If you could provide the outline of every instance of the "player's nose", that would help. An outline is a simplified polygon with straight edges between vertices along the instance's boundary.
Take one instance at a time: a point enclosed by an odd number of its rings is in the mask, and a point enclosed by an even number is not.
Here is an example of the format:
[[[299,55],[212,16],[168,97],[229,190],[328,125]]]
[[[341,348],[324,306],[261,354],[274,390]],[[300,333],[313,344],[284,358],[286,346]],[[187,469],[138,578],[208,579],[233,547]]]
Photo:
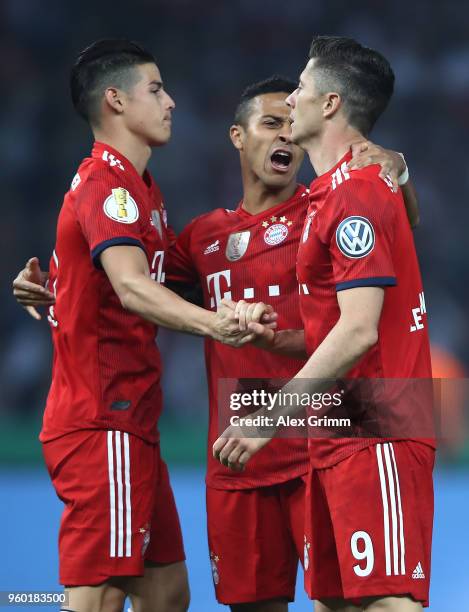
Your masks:
[[[294,108],[295,104],[295,99],[296,90],[290,94],[286,99],[285,102],[289,107]]]
[[[283,122],[283,124],[281,130],[280,130],[278,135],[279,139],[282,143],[286,143],[289,142],[291,134],[291,125],[289,121],[290,120],[287,120]]]
[[[166,92],[167,102],[166,100],[166,105],[168,110],[174,110],[176,105],[175,102],[171,96],[167,93]]]

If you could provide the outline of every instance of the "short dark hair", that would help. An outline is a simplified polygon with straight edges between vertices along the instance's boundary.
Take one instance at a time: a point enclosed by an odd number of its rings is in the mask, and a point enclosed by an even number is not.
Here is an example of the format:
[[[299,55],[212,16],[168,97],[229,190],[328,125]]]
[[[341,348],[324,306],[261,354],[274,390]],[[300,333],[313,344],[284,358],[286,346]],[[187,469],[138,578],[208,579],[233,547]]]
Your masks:
[[[348,117],[350,124],[366,136],[372,129],[375,123],[386,107],[393,93],[395,76],[389,62],[378,52],[362,45],[352,38],[327,36],[318,36],[313,39],[308,57],[315,60],[314,69],[316,78],[315,82],[320,92],[335,91],[341,95],[345,111]]]
[[[156,63],[152,54],[145,49],[138,43],[124,39],[105,39],[94,42],[84,49],[78,56],[71,71],[70,84],[72,101],[75,109],[85,120],[92,124],[99,124],[99,107],[101,98],[106,88],[112,86],[127,90],[135,83],[135,76],[133,67],[147,63]]]
[[[250,85],[243,91],[236,109],[234,119],[235,123],[246,127],[248,122],[251,109],[251,101],[258,96],[270,93],[292,93],[298,85],[292,80],[278,75],[274,75],[264,80],[256,82]]]

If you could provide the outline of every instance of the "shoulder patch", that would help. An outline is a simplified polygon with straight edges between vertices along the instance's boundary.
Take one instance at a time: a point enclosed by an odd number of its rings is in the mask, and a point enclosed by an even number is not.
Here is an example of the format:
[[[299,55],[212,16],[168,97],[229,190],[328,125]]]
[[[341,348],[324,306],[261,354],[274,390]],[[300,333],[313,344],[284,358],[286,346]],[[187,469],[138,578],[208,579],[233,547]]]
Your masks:
[[[111,195],[106,198],[103,205],[103,209],[106,215],[111,219],[120,223],[131,224],[137,221],[139,217],[139,211],[136,203],[127,190],[122,187],[112,189]]]
[[[367,256],[373,249],[375,245],[375,234],[374,229],[371,223],[366,217],[358,216],[350,216],[343,220],[339,225],[336,231],[336,241],[340,250],[346,257],[353,258],[361,258]]]

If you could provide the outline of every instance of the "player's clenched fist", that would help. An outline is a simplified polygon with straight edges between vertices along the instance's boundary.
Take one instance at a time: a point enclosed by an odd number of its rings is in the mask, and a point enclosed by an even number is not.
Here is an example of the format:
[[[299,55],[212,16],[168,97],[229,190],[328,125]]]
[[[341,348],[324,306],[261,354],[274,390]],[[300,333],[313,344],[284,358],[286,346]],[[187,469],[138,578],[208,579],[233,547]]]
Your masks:
[[[45,288],[45,284],[48,278],[48,273],[41,270],[38,258],[34,257],[29,259],[24,269],[20,271],[18,275],[13,282],[13,293],[18,303],[22,305],[33,318],[38,320],[42,318],[36,307],[45,306],[52,306],[55,302],[55,298],[53,294]]]
[[[223,299],[218,308],[216,315],[214,335],[216,339],[236,347],[242,346],[256,339],[256,334],[250,331],[249,326],[255,324],[260,325],[273,332],[277,325],[276,320],[278,315],[273,310],[272,306],[261,303],[248,303],[242,300],[237,303],[227,299]]]

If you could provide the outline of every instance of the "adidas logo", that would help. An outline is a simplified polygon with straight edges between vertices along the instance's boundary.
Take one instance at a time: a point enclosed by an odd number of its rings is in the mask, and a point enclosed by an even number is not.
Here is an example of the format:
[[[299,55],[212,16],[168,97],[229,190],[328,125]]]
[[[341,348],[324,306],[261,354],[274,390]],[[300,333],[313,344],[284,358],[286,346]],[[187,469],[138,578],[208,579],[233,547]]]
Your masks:
[[[219,242],[219,240],[216,240],[215,242],[207,247],[204,252],[204,255],[212,253],[218,251],[220,247]]]
[[[419,562],[414,570],[412,574],[412,578],[415,579],[425,579],[425,574],[424,574],[422,566],[420,562]]]

